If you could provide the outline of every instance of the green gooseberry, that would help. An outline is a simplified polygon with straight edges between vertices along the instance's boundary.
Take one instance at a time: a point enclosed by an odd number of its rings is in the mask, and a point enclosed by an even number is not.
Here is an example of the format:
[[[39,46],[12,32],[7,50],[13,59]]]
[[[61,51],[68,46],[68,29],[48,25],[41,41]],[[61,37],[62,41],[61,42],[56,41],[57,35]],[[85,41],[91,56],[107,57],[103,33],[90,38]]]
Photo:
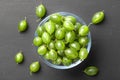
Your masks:
[[[53,49],[52,48],[49,52],[49,59],[53,61],[55,61],[56,60],[58,56],[56,51]]]
[[[64,17],[65,22],[66,21],[71,21],[74,25],[76,22],[76,18],[73,16],[68,16]]]
[[[73,48],[69,48],[65,50],[65,54],[67,58],[72,59],[76,59],[78,57],[78,53],[77,50],[76,50]]]
[[[50,34],[46,32],[43,32],[42,36],[42,40],[45,44],[49,44],[51,40]]]
[[[75,28],[72,22],[70,21],[64,21],[63,24],[63,26],[66,30],[71,31],[75,29]]]
[[[104,11],[100,11],[98,12],[97,12],[93,15],[92,20],[93,25],[94,24],[98,24],[98,23],[102,22],[105,16]]]
[[[22,52],[18,52],[15,56],[15,62],[18,64],[23,62],[24,58],[24,56]]]
[[[47,52],[47,47],[44,45],[40,45],[42,46],[38,47],[37,51],[39,55],[45,55]]]
[[[63,65],[66,66],[70,66],[68,65],[72,64],[72,60],[66,57],[63,57],[62,62]]]
[[[38,36],[33,39],[33,44],[36,46],[40,46],[42,43],[42,38]]]
[[[62,15],[58,13],[57,13],[50,15],[50,19],[48,19],[54,22],[54,23],[61,24],[62,20]]]
[[[94,76],[98,74],[99,70],[96,66],[89,66],[84,69],[84,73],[89,76]]]
[[[79,40],[80,45],[84,47],[88,44],[89,40],[87,36],[83,36],[85,37],[79,37],[78,42]]]
[[[75,29],[77,32],[82,25],[81,23],[77,22],[76,22],[75,27]]]
[[[32,62],[29,67],[31,73],[32,71],[34,73],[39,71],[40,67],[41,67],[39,62],[37,61],[33,62]]]
[[[61,57],[59,57],[54,61],[52,63],[54,64],[59,65],[63,62],[62,61]]]
[[[69,44],[69,47],[72,48],[76,49],[77,51],[80,50],[80,46],[81,47],[79,43],[80,42],[75,41],[74,42]]]
[[[58,50],[57,52],[60,57],[61,57],[65,56],[64,51],[65,50]]]
[[[45,59],[48,60],[50,59],[50,56],[48,51],[44,56]]]
[[[65,40],[68,44],[70,41],[70,43],[74,41],[76,36],[75,32],[73,31],[68,31],[70,32],[66,32],[65,36]]]
[[[48,45],[48,49],[50,50],[51,49],[56,49],[55,46],[55,41],[51,41]]]
[[[58,50],[64,50],[65,48],[65,44],[63,40],[57,40],[55,43],[55,48]]]
[[[87,36],[89,32],[90,31],[88,26],[84,25],[80,27],[79,30],[79,35],[82,36]]]
[[[51,21],[49,21],[45,23],[44,26],[47,32],[51,35],[53,32],[54,34],[55,28],[55,24]]]
[[[25,16],[25,19],[20,21],[18,25],[18,30],[19,32],[23,32],[27,30],[28,26],[28,24]]]
[[[79,52],[79,56],[80,60],[85,60],[88,56],[88,50],[85,48],[81,48]]]
[[[43,18],[44,17],[46,13],[46,9],[44,5],[42,4],[41,4],[37,6],[36,9],[36,16],[40,18]]]
[[[56,39],[63,39],[65,36],[65,30],[63,28],[59,28],[55,31],[55,35]]]
[[[36,30],[37,35],[41,37],[43,32],[44,32],[43,27],[44,26],[38,26]]]

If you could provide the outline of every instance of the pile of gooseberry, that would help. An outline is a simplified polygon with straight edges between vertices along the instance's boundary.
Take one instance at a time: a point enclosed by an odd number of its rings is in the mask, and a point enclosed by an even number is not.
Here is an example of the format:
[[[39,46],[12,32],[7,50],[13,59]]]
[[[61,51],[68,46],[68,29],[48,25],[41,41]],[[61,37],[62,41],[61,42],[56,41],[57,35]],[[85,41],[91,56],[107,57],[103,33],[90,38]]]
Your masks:
[[[81,23],[77,21],[77,19],[73,16],[70,15],[64,16],[59,13],[55,13],[50,15],[48,20],[42,24],[37,27],[36,31],[36,35],[33,40],[33,43],[36,47],[37,45],[37,53],[41,56],[42,56],[47,60],[54,64],[59,65],[69,66],[71,64],[78,60],[80,60],[82,61],[87,58],[88,54],[88,50],[86,48],[88,47],[86,47],[89,41],[88,35],[89,33],[89,28],[88,26]]]

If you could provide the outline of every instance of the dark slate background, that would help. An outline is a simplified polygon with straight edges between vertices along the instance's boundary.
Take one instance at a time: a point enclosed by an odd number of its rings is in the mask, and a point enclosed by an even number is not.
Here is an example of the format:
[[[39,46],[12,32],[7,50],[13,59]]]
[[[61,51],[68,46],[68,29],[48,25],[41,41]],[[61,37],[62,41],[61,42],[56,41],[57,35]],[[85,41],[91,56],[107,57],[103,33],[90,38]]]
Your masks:
[[[120,0],[41,0],[43,1],[37,0],[26,0],[0,0],[0,80],[120,80],[120,74],[119,76],[120,70],[120,36],[119,38],[120,30],[120,19],[119,21],[120,15]],[[35,48],[32,44],[32,42],[34,35],[35,30],[38,24],[37,21],[36,23],[37,18],[35,15],[35,10],[36,6],[41,3],[42,3],[46,6],[47,10],[47,14],[46,16],[52,13],[61,11],[65,11],[70,12],[82,17],[87,24],[91,23],[91,18],[94,13],[98,11],[103,10],[105,11],[105,21],[98,25],[91,25],[90,30],[91,30],[92,38],[92,47],[88,59],[83,62],[83,63],[76,67],[68,70],[58,70],[51,68],[46,65],[40,60]],[[94,77],[89,77],[84,74],[83,74],[82,70],[86,67],[92,65],[93,65],[98,67],[100,71],[98,75]],[[19,33],[17,29],[18,22],[23,19],[26,15],[29,25],[29,29],[24,33]],[[41,70],[37,73],[30,76],[29,69],[30,62],[39,60],[41,64]],[[21,50],[24,52],[25,60],[23,64],[17,65],[14,60],[14,57],[16,53]]]

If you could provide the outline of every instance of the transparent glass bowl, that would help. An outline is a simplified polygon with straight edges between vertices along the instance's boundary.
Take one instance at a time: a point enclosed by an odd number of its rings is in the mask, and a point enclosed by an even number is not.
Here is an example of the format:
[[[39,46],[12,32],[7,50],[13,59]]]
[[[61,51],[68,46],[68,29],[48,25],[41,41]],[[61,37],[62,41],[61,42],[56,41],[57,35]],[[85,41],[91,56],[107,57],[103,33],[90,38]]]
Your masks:
[[[49,61],[47,60],[42,56],[40,56],[40,58],[44,63],[53,68],[58,69],[69,69],[74,67],[78,65],[82,62],[84,61],[79,60],[75,62],[68,66],[61,65],[57,65],[53,64]],[[56,12],[59,13],[64,16],[68,16],[69,15],[74,16],[77,20],[79,22],[84,25],[86,25],[86,24],[81,17],[78,16],[72,13],[66,12]],[[89,42],[87,46],[88,53],[89,51],[90,53],[91,43],[91,36],[90,31],[88,35],[89,41]],[[40,22],[38,26],[40,26],[49,20],[50,15],[48,16]],[[35,36],[37,36],[36,32],[35,31]]]

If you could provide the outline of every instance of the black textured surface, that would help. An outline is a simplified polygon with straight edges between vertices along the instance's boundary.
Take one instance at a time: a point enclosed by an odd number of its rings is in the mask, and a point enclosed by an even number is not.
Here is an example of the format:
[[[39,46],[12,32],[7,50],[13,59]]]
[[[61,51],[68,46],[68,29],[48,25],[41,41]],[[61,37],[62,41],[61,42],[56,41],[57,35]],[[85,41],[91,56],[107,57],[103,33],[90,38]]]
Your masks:
[[[120,36],[119,38],[120,30],[120,19],[119,21],[120,15],[119,17],[120,11],[120,0],[41,0],[43,1],[37,0],[37,4],[35,0],[0,0],[0,80],[120,80],[120,75],[119,77],[120,69]],[[39,23],[36,23],[35,9],[36,5],[40,4],[41,2],[46,6],[47,10],[47,15],[55,12],[62,11],[66,11],[71,12],[77,15],[82,17],[86,22],[87,24],[92,21],[90,21],[93,14],[97,11],[104,10],[105,12],[105,21],[98,25],[91,25],[90,30],[91,30],[92,38],[92,46],[90,54],[87,60],[86,60],[80,65],[72,69],[68,70],[57,70],[49,67],[44,64],[39,58],[35,48],[32,44],[32,41],[34,36],[34,32],[38,24]],[[83,74],[83,69],[89,65],[93,65],[97,66],[100,70],[99,74],[97,76],[93,77],[89,77]],[[27,32],[22,33],[19,33],[17,29],[18,22],[22,19],[24,19],[25,15],[27,18],[29,25],[29,30],[28,28]],[[39,60],[41,64],[41,69],[38,73],[34,74],[31,76],[29,72],[29,64],[34,61],[36,61]],[[14,55],[21,50],[24,52],[25,60],[23,64],[17,65],[14,60]]]

